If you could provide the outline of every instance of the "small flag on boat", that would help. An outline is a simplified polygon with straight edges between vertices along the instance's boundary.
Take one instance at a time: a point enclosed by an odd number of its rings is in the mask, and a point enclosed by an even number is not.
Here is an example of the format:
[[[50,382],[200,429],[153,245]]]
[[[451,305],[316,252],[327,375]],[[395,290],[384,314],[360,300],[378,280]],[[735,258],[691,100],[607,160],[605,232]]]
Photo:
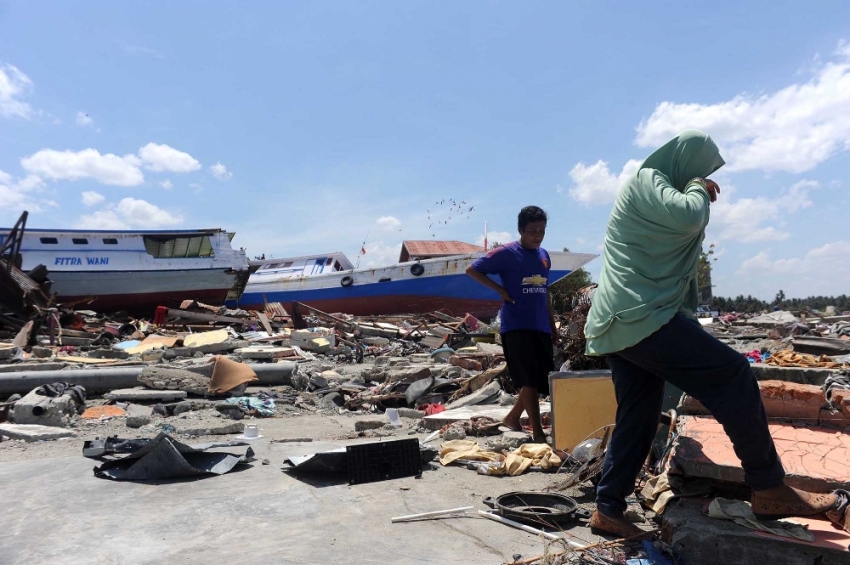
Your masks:
[[[365,247],[361,247],[361,254],[366,254],[366,250]]]

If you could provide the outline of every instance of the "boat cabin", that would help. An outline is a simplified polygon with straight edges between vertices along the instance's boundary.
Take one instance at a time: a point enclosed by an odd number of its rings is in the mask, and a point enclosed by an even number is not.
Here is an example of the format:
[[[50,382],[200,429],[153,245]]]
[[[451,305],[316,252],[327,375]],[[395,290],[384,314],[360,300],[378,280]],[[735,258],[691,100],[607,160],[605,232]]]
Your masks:
[[[252,266],[257,266],[256,275],[273,275],[286,278],[293,277],[312,276],[353,269],[355,267],[341,251],[332,253],[273,259],[267,259],[260,262],[252,261]]]

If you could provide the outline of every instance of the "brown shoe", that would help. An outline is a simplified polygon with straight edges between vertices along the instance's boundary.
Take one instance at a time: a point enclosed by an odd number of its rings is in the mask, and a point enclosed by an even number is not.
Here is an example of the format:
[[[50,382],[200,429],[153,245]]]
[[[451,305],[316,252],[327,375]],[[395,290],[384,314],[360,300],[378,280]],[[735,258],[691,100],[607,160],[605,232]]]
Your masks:
[[[751,500],[754,515],[761,520],[773,520],[797,516],[811,516],[823,514],[835,507],[838,501],[836,494],[821,494],[811,493],[783,485],[783,486],[768,490],[754,491]]]
[[[850,491],[843,489],[837,489],[834,493],[838,500],[835,507],[827,512],[826,516],[833,525],[850,533]]]
[[[597,535],[613,535],[619,538],[630,538],[645,534],[649,535],[652,532],[645,532],[623,517],[617,519],[606,516],[596,510],[592,515],[590,519],[591,531]]]

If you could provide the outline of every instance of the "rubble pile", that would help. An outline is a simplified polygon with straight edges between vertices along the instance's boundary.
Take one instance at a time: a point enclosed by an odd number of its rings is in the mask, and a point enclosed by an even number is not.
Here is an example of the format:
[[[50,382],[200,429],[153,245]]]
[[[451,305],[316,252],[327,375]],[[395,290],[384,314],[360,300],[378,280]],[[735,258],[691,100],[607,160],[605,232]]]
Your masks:
[[[563,346],[562,356],[563,360],[562,371],[580,371],[600,369],[607,369],[607,363],[604,357],[592,357],[585,355],[586,338],[584,332],[587,315],[591,306],[591,302],[584,302],[574,308],[560,325],[559,331]]]
[[[158,307],[152,321],[116,314],[105,316],[91,310],[51,310],[52,324],[25,323],[19,331],[0,334],[0,397],[9,399],[0,406],[0,420],[9,421],[0,436],[11,437],[7,428],[24,424],[77,429],[114,420],[144,432],[176,431],[190,436],[242,432],[245,425],[219,421],[277,417],[304,412],[333,413],[381,413],[392,408],[415,420],[448,409],[479,404],[513,405],[512,388],[497,333],[499,324],[488,325],[470,315],[458,319],[439,312],[412,317],[359,318],[342,314],[329,314],[296,302],[290,314],[278,303],[267,304],[264,312],[232,310],[187,300],[177,309]],[[190,425],[181,420],[188,419],[200,420]]]

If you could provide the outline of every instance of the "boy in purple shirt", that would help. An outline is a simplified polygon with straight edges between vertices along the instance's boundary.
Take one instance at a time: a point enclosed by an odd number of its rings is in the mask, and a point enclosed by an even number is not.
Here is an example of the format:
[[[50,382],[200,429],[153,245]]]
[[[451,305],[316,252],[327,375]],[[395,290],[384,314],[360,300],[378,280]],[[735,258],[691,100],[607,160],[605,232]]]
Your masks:
[[[520,419],[523,411],[527,412],[533,432],[534,441],[542,443],[547,440],[540,420],[539,395],[549,393],[548,374],[554,370],[553,346],[558,340],[548,288],[548,281],[551,262],[549,255],[542,247],[548,217],[540,207],[528,206],[521,210],[518,216],[519,240],[499,247],[474,262],[465,272],[472,278],[497,292],[503,300],[501,311],[501,341],[512,380],[519,392],[519,398],[503,423],[514,430],[521,430]],[[501,285],[486,275],[499,275]]]

